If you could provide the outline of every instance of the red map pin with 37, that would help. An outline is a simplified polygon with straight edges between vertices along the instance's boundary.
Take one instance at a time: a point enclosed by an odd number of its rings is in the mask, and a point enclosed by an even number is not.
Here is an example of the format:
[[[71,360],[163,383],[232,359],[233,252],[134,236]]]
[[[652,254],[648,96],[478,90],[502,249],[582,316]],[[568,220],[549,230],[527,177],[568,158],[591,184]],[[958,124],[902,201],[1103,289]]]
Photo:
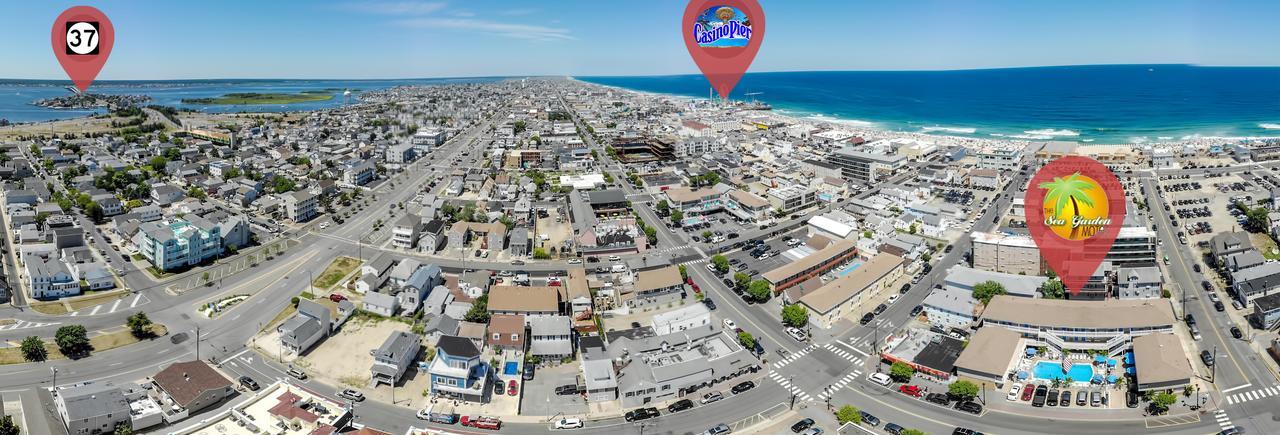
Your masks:
[[[759,50],[765,34],[765,16],[759,3],[754,0],[692,0],[687,5],[681,24],[681,31],[686,46],[692,58],[720,96],[726,99],[748,68]]]
[[[98,9],[88,6],[76,6],[63,11],[54,22],[51,32],[51,43],[53,51],[59,62],[80,91],[84,92],[91,84],[103,67],[112,49],[114,38],[114,28],[106,16]]]
[[[1042,256],[1074,296],[1080,293],[1105,259],[1122,227],[1126,213],[1125,195],[1120,182],[1110,170],[1095,160],[1085,157],[1070,156],[1054,160],[1039,170],[1030,182],[1025,198],[1027,226]]]

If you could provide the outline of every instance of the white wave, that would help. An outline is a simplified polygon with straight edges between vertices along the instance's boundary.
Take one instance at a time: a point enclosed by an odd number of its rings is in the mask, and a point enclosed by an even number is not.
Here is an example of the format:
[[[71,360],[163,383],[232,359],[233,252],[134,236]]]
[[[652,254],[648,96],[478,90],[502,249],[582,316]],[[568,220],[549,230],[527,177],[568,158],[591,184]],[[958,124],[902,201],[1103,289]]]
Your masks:
[[[1262,123],[1257,125],[1262,129],[1271,130],[1275,130],[1280,129],[1280,123]]]
[[[1023,131],[1027,134],[1042,136],[1079,136],[1080,134],[1075,131],[1064,129],[1040,129],[1036,130]]]
[[[932,127],[924,127],[921,129],[925,132],[929,132],[938,131],[951,133],[966,134],[973,134],[976,132],[976,128],[970,127],[952,127],[934,126]]]
[[[1164,136],[1160,136],[1156,138],[1159,140],[1172,140],[1173,138],[1174,137]]]
[[[1148,142],[1148,137],[1144,136],[1140,137],[1134,137],[1130,138],[1130,142],[1137,144],[1140,144]]]
[[[1042,135],[1026,134],[1019,134],[1015,135],[1008,135],[1007,137],[1014,139],[1035,140],[1048,140],[1053,139],[1053,136]]]
[[[991,133],[988,135],[995,137],[1003,137],[1007,136],[1005,134],[995,133]]]
[[[805,117],[807,118],[827,122],[846,124],[850,125],[867,127],[868,126],[873,126],[876,124],[870,121],[850,119],[843,119],[820,114],[810,115]]]
[[[1083,139],[1080,141],[1085,142],[1092,142],[1096,140],[1094,139]]]

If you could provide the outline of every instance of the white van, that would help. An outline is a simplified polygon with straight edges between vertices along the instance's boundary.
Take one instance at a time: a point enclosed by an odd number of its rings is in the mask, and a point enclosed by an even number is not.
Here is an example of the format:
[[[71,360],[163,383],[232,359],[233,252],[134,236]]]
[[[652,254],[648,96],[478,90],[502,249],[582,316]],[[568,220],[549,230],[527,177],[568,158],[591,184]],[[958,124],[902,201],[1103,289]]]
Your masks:
[[[868,376],[869,380],[873,382],[884,386],[888,386],[891,382],[891,378],[887,375],[883,373],[873,373]]]
[[[616,264],[611,267],[611,271],[614,273],[621,273],[626,271],[626,265],[620,264]]]

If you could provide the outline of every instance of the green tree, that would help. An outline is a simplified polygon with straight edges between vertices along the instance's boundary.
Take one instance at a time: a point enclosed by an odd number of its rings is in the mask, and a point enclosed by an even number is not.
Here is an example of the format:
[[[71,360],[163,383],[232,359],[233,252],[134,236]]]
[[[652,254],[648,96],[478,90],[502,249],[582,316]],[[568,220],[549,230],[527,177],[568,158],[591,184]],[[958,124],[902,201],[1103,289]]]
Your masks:
[[[132,435],[134,432],[129,423],[124,423],[122,422],[115,427],[113,435]]]
[[[1061,281],[1056,279],[1050,279],[1042,284],[1041,289],[1043,297],[1047,299],[1063,299],[1065,296],[1065,287]]]
[[[42,339],[36,336],[27,336],[21,343],[20,347],[24,358],[28,361],[37,362],[47,360],[47,351],[45,347],[45,344]]]
[[[745,348],[749,349],[753,349],[755,344],[755,340],[751,333],[745,331],[738,333],[738,338],[740,342]]]
[[[711,259],[712,264],[717,271],[722,274],[727,273],[730,267],[728,259],[724,255],[716,254]]]
[[[551,257],[545,248],[541,247],[536,247],[533,251],[532,257],[535,259],[545,260],[546,259],[550,259]]]
[[[285,193],[293,191],[296,187],[296,183],[287,177],[279,176],[274,177],[272,185],[275,193]]]
[[[670,215],[670,219],[672,223],[678,225],[683,220],[684,214],[681,210],[673,210]]]
[[[678,269],[683,280],[687,280],[688,278],[688,274],[686,265],[682,264],[678,266]]]
[[[700,234],[704,240],[709,242],[713,235],[714,234],[710,231],[704,231]]]
[[[931,261],[932,257],[930,253],[926,252],[924,253],[923,253],[921,257],[923,261],[927,263],[927,262]]]
[[[670,206],[667,200],[664,199],[659,201],[656,205],[656,209],[660,214],[665,215],[670,212]]]
[[[916,223],[912,223],[909,228],[908,233],[912,235],[916,234],[918,231],[918,224]]]
[[[152,335],[151,327],[152,323],[144,312],[139,312],[132,315],[127,318],[127,324],[133,336],[140,338],[146,338]]]
[[[992,298],[998,295],[1003,295],[1007,293],[1003,285],[995,281],[989,280],[975,284],[972,294],[974,298],[982,302],[983,305],[988,304]]]
[[[65,355],[80,355],[89,351],[89,342],[86,329],[81,325],[68,325],[58,328],[55,334],[55,341],[61,352]]]
[[[803,328],[807,323],[809,316],[807,309],[803,306],[798,304],[791,304],[783,307],[781,312],[783,323],[789,326],[799,328]]]
[[[902,430],[899,435],[929,435],[921,430],[912,428]]]
[[[747,290],[748,293],[758,302],[764,302],[770,299],[770,287],[768,282],[762,279],[751,282]]]
[[[839,424],[842,425],[849,423],[860,424],[862,421],[861,413],[857,408],[851,405],[844,405],[837,410],[835,414]]]
[[[645,226],[643,229],[647,240],[650,246],[656,245],[658,240],[657,239],[657,231],[655,227],[649,226]]]
[[[0,435],[19,435],[21,432],[21,428],[18,424],[14,422],[11,415],[5,415],[0,418]]]
[[[476,299],[470,309],[464,316],[464,320],[470,322],[487,324],[489,320],[490,316],[487,310],[487,299],[488,295],[486,294]]]
[[[978,385],[966,380],[962,380],[951,383],[948,387],[948,394],[955,398],[962,400],[971,400],[977,396],[979,389]]]
[[[156,156],[149,160],[149,167],[154,171],[162,174],[168,161],[162,156]]]
[[[205,191],[197,186],[191,186],[187,192],[187,196],[193,198],[203,200],[207,198]]]
[[[750,284],[751,279],[749,275],[745,273],[741,272],[736,272],[734,275],[734,279],[735,287],[740,290],[745,290]]]
[[[871,239],[874,236],[871,230],[864,230],[863,234],[862,232],[862,237],[867,239]]]
[[[1071,206],[1071,217],[1080,216],[1079,204],[1084,204],[1091,207],[1095,205],[1086,192],[1098,188],[1095,184],[1084,179],[1079,172],[1063,177],[1055,177],[1053,181],[1039,183],[1037,188],[1049,190],[1045,193],[1044,202],[1054,202],[1054,217],[1070,222],[1072,220],[1065,216],[1066,206],[1069,202]],[[1083,226],[1073,226],[1069,238],[1074,239],[1080,236],[1080,231],[1097,231],[1088,229]]]
[[[1248,209],[1245,214],[1247,219],[1244,226],[1247,231],[1254,232],[1266,232],[1268,225],[1268,212],[1266,208],[1260,207],[1255,207],[1257,208]]]
[[[907,382],[914,376],[915,370],[912,366],[901,361],[895,361],[890,368],[890,377],[897,382]]]
[[[1154,414],[1162,414],[1168,411],[1169,407],[1170,406],[1178,401],[1177,395],[1168,392],[1162,391],[1157,393],[1152,397],[1150,406]]]
[[[232,167],[234,168],[229,168],[223,171],[222,174],[224,179],[231,179],[239,177],[244,174],[241,169]]]

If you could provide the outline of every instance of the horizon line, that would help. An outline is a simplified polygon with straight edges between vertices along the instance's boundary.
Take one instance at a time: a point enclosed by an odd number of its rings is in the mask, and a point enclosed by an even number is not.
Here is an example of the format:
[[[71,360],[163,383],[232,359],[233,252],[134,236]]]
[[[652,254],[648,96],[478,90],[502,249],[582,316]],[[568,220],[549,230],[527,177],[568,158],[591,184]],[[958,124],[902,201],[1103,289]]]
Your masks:
[[[176,82],[199,81],[285,81],[289,80],[308,81],[381,81],[404,80],[445,80],[488,79],[576,77],[660,77],[693,76],[702,74],[696,71],[684,73],[622,75],[618,74],[541,74],[519,75],[485,75],[463,76],[424,77],[341,78],[321,78],[287,77],[274,78],[260,77],[216,77],[194,78],[137,79],[101,79],[94,82]],[[754,71],[748,72],[744,75],[761,74],[831,72],[947,72],[1069,68],[1094,67],[1177,67],[1222,68],[1280,68],[1280,65],[1224,65],[1185,63],[1103,63],[1101,64],[1073,64],[968,68],[940,69],[809,69]],[[0,81],[19,81],[32,82],[71,83],[71,79],[7,78],[0,78]]]

